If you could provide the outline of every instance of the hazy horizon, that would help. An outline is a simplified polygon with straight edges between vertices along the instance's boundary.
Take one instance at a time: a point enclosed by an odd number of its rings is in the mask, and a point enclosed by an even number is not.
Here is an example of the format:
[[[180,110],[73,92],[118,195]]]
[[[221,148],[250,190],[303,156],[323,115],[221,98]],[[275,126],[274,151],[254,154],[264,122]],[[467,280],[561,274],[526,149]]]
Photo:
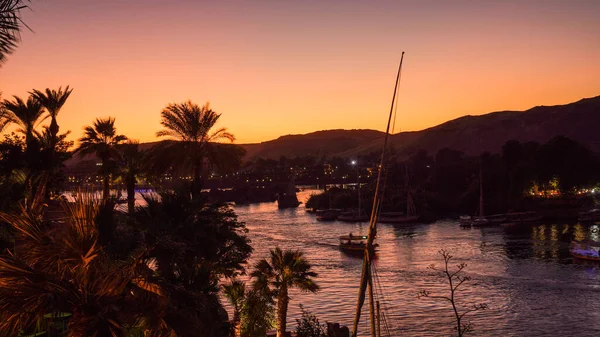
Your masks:
[[[547,1],[540,3],[512,1],[499,2],[439,1],[383,1],[376,4],[351,1],[286,3],[267,1],[256,3],[233,1],[214,3],[180,1],[165,6],[161,1],[85,2],[72,0],[33,1],[23,17],[34,32],[24,30],[21,44],[0,69],[0,87],[5,99],[13,95],[24,96],[30,90],[70,85],[75,90],[58,118],[62,131],[71,130],[71,139],[78,139],[84,126],[91,124],[96,117],[114,116],[118,132],[143,142],[155,141],[155,132],[159,130],[160,110],[169,103],[190,99],[199,104],[209,101],[213,109],[223,115],[218,125],[226,127],[238,137],[236,143],[257,143],[290,134],[301,134],[330,129],[365,129],[384,130],[398,62],[402,51],[406,52],[401,86],[396,132],[422,130],[464,115],[475,115],[504,110],[525,110],[538,105],[558,105],[600,95],[597,80],[600,76],[600,22],[596,18],[600,5],[598,1]]]

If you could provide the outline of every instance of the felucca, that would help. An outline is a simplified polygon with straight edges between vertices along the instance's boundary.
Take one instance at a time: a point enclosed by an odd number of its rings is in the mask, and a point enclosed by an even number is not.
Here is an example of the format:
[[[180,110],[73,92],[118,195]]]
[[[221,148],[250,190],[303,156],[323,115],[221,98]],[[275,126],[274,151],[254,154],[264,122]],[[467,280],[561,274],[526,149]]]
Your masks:
[[[379,303],[374,300],[374,294],[377,290],[374,286],[376,279],[376,270],[372,264],[374,257],[374,240],[376,235],[378,218],[383,198],[383,193],[384,189],[382,175],[384,167],[390,132],[390,128],[397,95],[404,54],[403,51],[397,74],[391,106],[383,145],[380,160],[374,199],[369,224],[368,234],[365,241],[362,269],[356,311],[351,334],[352,337],[357,337],[362,308],[365,302],[367,289],[368,291],[370,327],[370,337],[380,337],[382,332],[381,323],[389,331],[386,324],[385,313],[381,313]]]

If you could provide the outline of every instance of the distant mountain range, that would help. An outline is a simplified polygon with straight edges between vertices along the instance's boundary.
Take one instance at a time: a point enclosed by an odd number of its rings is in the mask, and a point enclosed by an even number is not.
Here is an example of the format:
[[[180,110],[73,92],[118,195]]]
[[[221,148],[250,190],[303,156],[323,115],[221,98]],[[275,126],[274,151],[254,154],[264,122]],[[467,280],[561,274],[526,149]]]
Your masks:
[[[477,116],[464,116],[424,130],[398,133],[391,136],[391,143],[399,155],[408,155],[422,149],[433,155],[439,150],[446,147],[462,151],[469,155],[475,155],[485,151],[496,153],[500,151],[503,144],[509,140],[545,142],[556,136],[561,135],[575,140],[585,145],[594,151],[600,153],[600,95],[568,104],[553,106],[538,106],[525,111],[500,111]],[[237,144],[247,151],[245,159],[261,158],[278,159],[282,156],[290,158],[298,156],[333,156],[348,157],[380,151],[384,136],[383,132],[365,129],[347,130],[338,129],[321,131],[300,135],[288,135],[272,140],[254,144]],[[69,166],[81,161],[78,156],[65,163]],[[157,142],[142,144],[141,148],[148,148]]]
[[[469,155],[475,155],[485,151],[495,153],[499,152],[506,141],[515,139],[523,142],[532,141],[543,143],[558,135],[566,136],[587,146],[594,151],[600,153],[600,96],[588,98],[569,104],[553,106],[538,106],[525,111],[500,111],[477,116],[464,116],[424,130],[398,133],[391,136],[391,143],[399,154],[408,155],[422,149],[432,154],[445,147],[462,151]],[[384,133],[373,130],[325,130],[302,135],[289,135],[257,144],[241,144],[247,151],[246,159],[250,159],[259,157],[277,159],[283,156],[290,157],[311,155],[347,157],[379,151],[382,145]]]

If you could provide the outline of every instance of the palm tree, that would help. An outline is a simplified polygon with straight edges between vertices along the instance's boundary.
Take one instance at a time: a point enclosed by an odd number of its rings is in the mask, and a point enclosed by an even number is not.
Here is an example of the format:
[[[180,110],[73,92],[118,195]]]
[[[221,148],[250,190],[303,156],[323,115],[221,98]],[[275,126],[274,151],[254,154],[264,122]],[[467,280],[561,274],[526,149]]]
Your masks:
[[[320,288],[315,282],[313,278],[317,277],[317,273],[311,271],[311,265],[305,258],[303,252],[296,250],[289,250],[283,251],[278,247],[270,251],[270,262],[265,259],[260,260],[255,266],[255,270],[250,274],[255,279],[253,288],[258,289],[268,287],[272,287],[277,297],[277,337],[284,337],[286,330],[286,324],[288,305],[290,299],[288,295],[289,290],[294,287],[298,288],[302,291],[317,292]]]
[[[51,118],[51,122],[49,128],[50,136],[51,134],[52,144],[55,145],[57,141],[57,137],[59,130],[59,126],[56,119],[58,114],[73,90],[67,86],[63,92],[62,87],[57,90],[51,90],[47,88],[44,93],[40,91],[34,89],[30,94],[38,100],[41,104],[47,111]]]
[[[231,335],[235,336],[239,336],[240,330],[240,316],[242,308],[246,294],[246,285],[243,281],[235,280],[228,285],[223,285],[223,294],[229,301],[233,307],[232,331]]]
[[[47,118],[47,116],[43,116],[45,112],[41,103],[32,96],[30,96],[25,103],[20,97],[14,96],[14,100],[12,101],[4,100],[3,105],[5,109],[9,112],[10,121],[16,124],[21,128],[18,131],[25,134],[27,147],[29,148],[31,144],[35,141],[36,127]]]
[[[161,123],[164,129],[156,133],[158,137],[168,137],[172,142],[167,142],[157,148],[158,154],[163,160],[155,160],[156,164],[165,163],[187,169],[191,169],[193,175],[192,194],[196,195],[201,189],[201,177],[205,158],[210,161],[217,162],[218,151],[214,151],[215,146],[214,142],[221,140],[228,140],[232,142],[236,139],[233,134],[229,133],[225,127],[212,131],[221,115],[210,109],[209,105],[200,106],[190,101],[177,104],[169,104],[161,113]]]
[[[125,182],[127,193],[128,213],[133,215],[135,204],[135,186],[139,175],[144,171],[145,161],[145,151],[141,151],[139,148],[139,143],[135,141],[129,141],[128,143],[119,145],[119,152],[121,165],[120,172],[120,176]]]
[[[221,280],[234,278],[245,270],[244,266],[252,251],[249,241],[246,236],[247,231],[244,224],[237,221],[236,215],[230,207],[208,203],[200,198],[192,198],[189,191],[176,191],[165,191],[160,193],[160,201],[156,196],[144,195],[148,207],[136,208],[134,221],[142,232],[146,246],[146,258],[154,261],[156,276],[169,284],[167,288],[170,305],[168,321],[179,336],[196,336],[200,330],[203,336],[211,336],[218,330],[222,331],[224,318],[222,305],[218,298]]]
[[[0,0],[0,65],[5,61],[7,56],[14,51],[16,44],[20,41],[19,34],[21,27],[23,23],[20,16],[20,10],[27,8],[23,0]]]
[[[79,146],[75,151],[82,157],[89,154],[94,154],[102,161],[102,168],[100,172],[103,176],[103,200],[105,201],[109,198],[110,176],[115,167],[113,158],[117,158],[116,146],[127,140],[127,137],[123,135],[117,135],[116,131],[114,118],[109,117],[104,119],[97,119],[92,126],[86,126],[84,129],[84,134],[79,140]]]

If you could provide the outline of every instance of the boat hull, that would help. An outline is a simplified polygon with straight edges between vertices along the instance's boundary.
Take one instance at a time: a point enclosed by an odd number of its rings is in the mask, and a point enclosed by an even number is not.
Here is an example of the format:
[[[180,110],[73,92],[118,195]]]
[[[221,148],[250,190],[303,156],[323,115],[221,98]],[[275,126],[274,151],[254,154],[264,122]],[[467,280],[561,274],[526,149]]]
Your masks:
[[[542,220],[542,216],[537,214],[537,212],[532,211],[530,212],[508,213],[506,214],[507,222],[519,224],[528,223],[534,223],[539,222]]]
[[[341,215],[337,217],[337,220],[345,222],[364,222],[369,221],[369,217],[367,216],[345,215]]]
[[[473,218],[471,221],[471,226],[474,227],[478,227],[493,226],[498,224],[493,223],[489,220],[485,218]]]
[[[365,245],[359,245],[355,244],[351,245],[345,244],[340,244],[339,248],[343,253],[351,255],[363,256],[365,251]],[[372,254],[376,254],[376,248],[374,247],[370,250]]]
[[[379,217],[377,221],[380,223],[391,224],[408,224],[418,222],[420,218],[420,216],[416,215],[415,216],[411,216],[391,217]]]
[[[578,215],[578,220],[581,222],[593,222],[600,221],[600,211],[599,209],[595,209],[593,210],[584,212],[580,212]]]
[[[335,221],[340,216],[341,212],[341,210],[334,209],[331,209],[327,210],[320,210],[316,212],[316,220],[319,221]]]
[[[578,259],[592,261],[596,261],[600,262],[600,243],[596,242],[584,241],[573,241],[570,248],[570,253],[573,257]]]
[[[478,227],[495,226],[500,225],[500,223],[491,221],[485,217],[477,217],[465,216],[461,216],[459,219],[459,223],[461,227]]]

